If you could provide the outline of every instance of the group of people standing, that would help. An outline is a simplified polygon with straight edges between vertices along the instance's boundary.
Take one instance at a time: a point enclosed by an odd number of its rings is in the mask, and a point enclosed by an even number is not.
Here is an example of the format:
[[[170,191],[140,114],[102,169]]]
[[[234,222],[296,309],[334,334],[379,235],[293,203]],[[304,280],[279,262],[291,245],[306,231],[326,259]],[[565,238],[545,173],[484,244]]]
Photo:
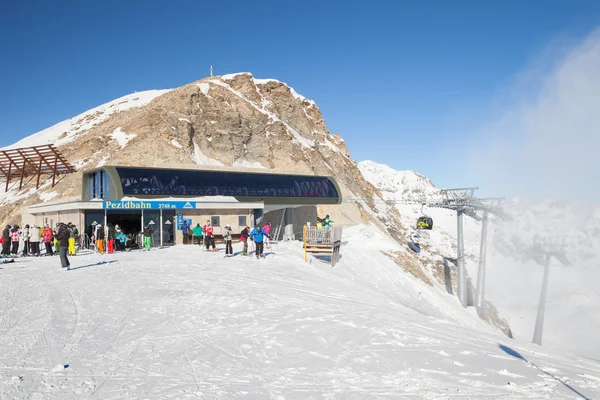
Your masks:
[[[183,244],[188,244],[190,231],[193,237],[192,241],[201,246],[204,245],[207,251],[218,251],[215,243],[214,228],[210,221],[211,220],[207,220],[206,224],[202,227],[199,222],[192,230],[185,220],[181,227],[183,238]],[[264,249],[264,241],[268,241],[270,237],[271,222],[270,221],[262,227],[258,226],[251,230],[248,225],[240,232],[240,240],[243,244],[242,255],[249,256],[248,249],[248,242],[249,240],[256,245],[256,253],[257,258],[264,257],[263,251]],[[226,224],[223,233],[223,239],[225,243],[225,257],[229,257],[233,256],[233,232],[230,224]]]
[[[118,224],[113,225],[112,223],[107,223],[106,228],[100,224],[93,225],[93,233],[91,239],[95,245],[97,252],[101,254],[107,253],[108,254],[114,254],[116,250],[121,252],[125,251],[132,239],[131,235],[127,235],[121,229]]]
[[[79,236],[78,228],[70,222],[68,224],[58,223],[53,230],[47,223],[42,228],[34,224],[31,227],[28,223],[22,228],[15,224],[14,226],[6,225],[0,238],[0,242],[2,245],[2,256],[8,257],[42,256],[41,250],[42,244],[45,251],[44,256],[52,256],[57,253],[60,253],[60,249],[64,248],[69,255],[76,255],[76,242]],[[60,229],[63,228],[69,230],[69,238],[61,243],[59,235]]]

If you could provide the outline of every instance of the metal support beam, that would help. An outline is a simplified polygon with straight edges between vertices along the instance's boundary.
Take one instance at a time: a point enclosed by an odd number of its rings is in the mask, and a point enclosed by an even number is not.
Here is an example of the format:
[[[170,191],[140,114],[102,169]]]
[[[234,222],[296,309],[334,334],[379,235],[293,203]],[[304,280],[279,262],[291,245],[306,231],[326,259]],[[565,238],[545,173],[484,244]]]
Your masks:
[[[457,265],[458,273],[457,288],[459,300],[463,307],[467,307],[467,287],[465,266],[464,251],[463,225],[464,213],[464,209],[457,209]]]
[[[160,227],[159,231],[160,237],[160,245],[162,248],[163,244],[163,226],[164,228],[163,219],[163,209],[160,209],[159,225]]]
[[[293,208],[287,208],[285,212],[285,223],[283,240],[285,241],[290,240],[295,240],[295,237],[293,223]]]
[[[482,220],[482,225],[480,249],[478,268],[475,305],[477,313],[484,320],[485,308],[485,286],[486,264],[486,249],[488,218],[488,213],[484,212]]]
[[[24,158],[23,163],[23,165],[22,166],[20,179],[19,190],[23,189],[22,188],[23,182],[25,175],[26,160]]]
[[[8,192],[9,185],[11,177],[12,167],[12,163],[9,164],[9,165],[7,178],[5,192]]]
[[[544,324],[545,310],[545,306],[547,290],[550,262],[551,256],[547,254],[546,256],[542,286],[538,308],[533,338],[533,343],[538,345],[542,345],[543,328]]]
[[[39,188],[41,176],[41,172],[43,159],[40,159],[39,164],[39,166],[37,176],[36,187],[36,191]]]
[[[57,173],[56,168],[57,168],[58,158],[55,158],[54,163],[53,173],[52,184],[52,189],[55,185],[56,177]]]

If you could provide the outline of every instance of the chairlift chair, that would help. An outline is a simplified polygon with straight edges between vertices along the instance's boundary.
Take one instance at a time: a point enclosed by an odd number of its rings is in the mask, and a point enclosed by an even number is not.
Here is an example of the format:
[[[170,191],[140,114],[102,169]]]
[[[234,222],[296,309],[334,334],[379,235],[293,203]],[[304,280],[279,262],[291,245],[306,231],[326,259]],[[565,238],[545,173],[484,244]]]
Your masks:
[[[417,229],[422,229],[431,230],[433,227],[433,219],[430,217],[426,216],[422,216],[418,218],[418,220],[416,226]]]
[[[424,214],[420,217],[419,217],[416,225],[416,229],[420,230],[424,229],[427,230],[431,230],[433,227],[433,219],[425,214],[423,211],[425,204],[422,204],[421,209],[421,214]]]

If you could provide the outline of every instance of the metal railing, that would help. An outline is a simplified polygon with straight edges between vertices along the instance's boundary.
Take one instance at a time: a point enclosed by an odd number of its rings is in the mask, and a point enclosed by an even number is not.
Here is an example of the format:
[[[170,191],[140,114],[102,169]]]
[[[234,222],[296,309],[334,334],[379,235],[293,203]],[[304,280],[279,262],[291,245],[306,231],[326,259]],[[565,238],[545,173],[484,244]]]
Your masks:
[[[331,228],[320,228],[313,226],[306,227],[306,244],[315,244],[332,245],[336,242],[341,241],[342,235],[342,227],[338,226]]]

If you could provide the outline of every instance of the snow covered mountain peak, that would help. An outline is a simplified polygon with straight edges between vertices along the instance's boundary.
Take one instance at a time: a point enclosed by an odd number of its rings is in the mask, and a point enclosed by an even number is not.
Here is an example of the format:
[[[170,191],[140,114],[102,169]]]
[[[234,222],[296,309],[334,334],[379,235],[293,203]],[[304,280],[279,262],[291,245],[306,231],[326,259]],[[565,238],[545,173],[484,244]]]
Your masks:
[[[358,163],[358,167],[364,177],[376,187],[381,190],[383,195],[389,200],[413,202],[423,202],[437,193],[437,190],[431,180],[419,173],[413,170],[397,171],[386,165],[367,160]]]
[[[105,121],[111,116],[122,111],[134,108],[145,106],[157,97],[171,91],[172,89],[164,90],[150,90],[132,93],[121,97],[96,107],[76,116],[58,123],[46,129],[24,138],[13,144],[3,148],[4,150],[9,149],[42,145],[51,144],[59,146],[72,142],[78,134],[82,133]]]

